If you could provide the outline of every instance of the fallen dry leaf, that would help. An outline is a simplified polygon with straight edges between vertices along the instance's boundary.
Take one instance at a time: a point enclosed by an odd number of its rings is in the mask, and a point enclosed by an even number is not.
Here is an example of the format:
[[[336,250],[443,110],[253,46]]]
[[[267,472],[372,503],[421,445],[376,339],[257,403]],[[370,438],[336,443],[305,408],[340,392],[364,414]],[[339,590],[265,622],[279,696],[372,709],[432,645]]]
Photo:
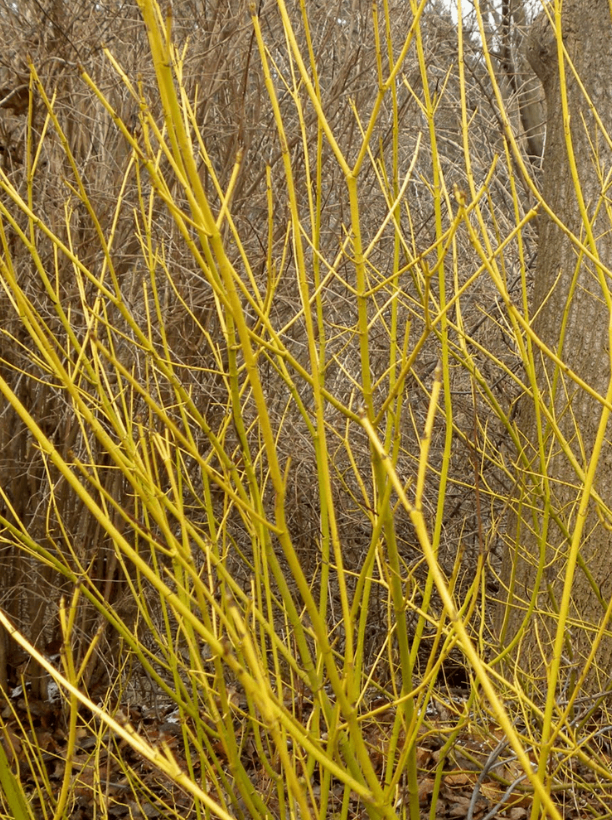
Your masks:
[[[489,782],[487,783],[482,783],[480,787],[480,793],[494,804],[500,801],[505,791],[499,784]]]
[[[470,804],[470,798],[458,796],[449,807],[448,812],[448,816],[461,818],[466,817]]]
[[[417,765],[421,768],[425,768],[430,765],[433,760],[433,755],[431,750],[417,745],[416,750],[416,759]]]
[[[447,787],[451,788],[464,787],[475,783],[475,779],[474,776],[465,772],[457,772],[444,776],[444,783]]]
[[[418,787],[419,803],[422,804],[426,803],[428,799],[431,795],[433,791],[434,785],[434,778],[427,777],[419,782]]]

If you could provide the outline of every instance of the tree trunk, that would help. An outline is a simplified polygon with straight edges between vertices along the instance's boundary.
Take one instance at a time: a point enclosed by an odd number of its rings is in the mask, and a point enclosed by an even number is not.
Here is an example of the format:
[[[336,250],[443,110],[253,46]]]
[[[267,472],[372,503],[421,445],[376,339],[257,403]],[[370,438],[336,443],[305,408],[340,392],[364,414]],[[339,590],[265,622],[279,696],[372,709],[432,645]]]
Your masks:
[[[577,527],[582,527],[577,567],[573,579],[562,671],[566,684],[584,677],[591,692],[608,686],[612,657],[612,641],[606,635],[599,646],[594,667],[586,674],[584,665],[612,594],[612,559],[609,509],[612,505],[612,431],[609,424],[599,458],[594,486],[585,516],[577,515],[585,475],[592,457],[603,407],[550,359],[536,350],[537,397],[525,397],[519,411],[519,423],[533,471],[523,470],[523,489],[531,493],[529,500],[535,507],[522,506],[509,533],[512,544],[505,561],[503,579],[508,591],[499,629],[504,646],[525,626],[520,666],[541,677],[546,687],[545,664],[550,660],[571,545]],[[582,197],[594,239],[591,247],[605,267],[612,266],[612,238],[609,205],[605,200],[606,176],[612,168],[612,152],[565,57],[566,93],[570,116],[568,129],[579,179],[579,194],[574,184],[566,136],[555,31],[544,11],[532,25],[527,44],[527,57],[544,86],[548,117],[543,172],[543,196],[563,224],[588,247],[589,239],[579,204]],[[542,341],[577,375],[604,398],[610,381],[610,276],[600,271],[552,219],[544,214],[540,218],[537,269],[531,304],[532,325]],[[607,132],[612,134],[612,21],[609,0],[564,0],[562,18],[562,40],[568,55]],[[557,427],[541,420],[543,446],[538,450],[536,402],[547,408]],[[564,451],[561,446],[562,436],[568,444]],[[547,10],[554,17],[552,3]]]
[[[517,100],[520,119],[523,130],[527,155],[535,168],[539,169],[543,154],[545,126],[544,117],[544,104],[541,85],[530,69],[524,52],[523,41],[527,29],[525,5],[525,0],[503,0],[501,18],[501,65],[512,96]]]

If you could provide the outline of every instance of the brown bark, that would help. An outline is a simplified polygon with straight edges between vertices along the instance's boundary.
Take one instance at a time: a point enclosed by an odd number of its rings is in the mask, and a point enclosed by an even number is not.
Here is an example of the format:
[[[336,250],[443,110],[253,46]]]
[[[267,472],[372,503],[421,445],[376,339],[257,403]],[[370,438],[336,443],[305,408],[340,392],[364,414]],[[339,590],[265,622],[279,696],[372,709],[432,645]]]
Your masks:
[[[529,619],[529,630],[522,644],[522,667],[543,671],[541,647],[550,647],[556,626],[555,610],[561,598],[571,534],[576,525],[576,515],[582,482],[549,426],[545,425],[544,466],[537,454],[535,400],[525,397],[518,417],[535,476],[547,473],[556,521],[547,519],[544,502],[538,494],[545,482],[524,472],[524,487],[532,486],[535,512],[523,510],[516,529],[510,528],[512,544],[503,572],[507,586],[516,570],[508,602],[518,604],[529,600],[536,581],[538,564],[543,569],[536,609]],[[550,217],[540,216],[538,258],[531,308],[532,325],[544,343],[597,392],[604,397],[610,380],[609,313],[595,265],[580,255],[579,250]],[[556,36],[544,11],[533,25],[528,38],[527,55],[544,88],[548,112],[543,174],[543,196],[564,224],[585,242],[585,232],[571,171],[565,135]],[[603,523],[610,515],[591,497],[582,537],[580,561],[572,586],[572,604],[566,639],[566,676],[578,677],[612,592],[611,533]],[[612,133],[612,21],[608,0],[566,0],[563,6],[562,37],[568,55],[608,133]],[[570,134],[583,198],[591,221],[598,255],[604,265],[612,265],[612,235],[601,183],[612,166],[612,153],[567,60],[565,64]],[[538,400],[549,408],[580,467],[587,469],[603,407],[553,364],[550,357],[542,356],[538,364]],[[594,489],[609,508],[612,504],[612,448],[606,442],[600,460]],[[605,639],[599,650],[596,669],[589,675],[588,687],[593,691],[607,686],[612,655],[612,640]],[[509,606],[501,637],[505,646],[524,621],[526,610]]]
[[[505,0],[502,4],[501,33],[501,61],[504,73],[513,95],[517,100],[520,119],[525,139],[527,153],[532,163],[539,168],[543,153],[545,125],[544,118],[544,103],[540,84],[530,68],[524,52],[523,42],[527,26],[524,0]]]

